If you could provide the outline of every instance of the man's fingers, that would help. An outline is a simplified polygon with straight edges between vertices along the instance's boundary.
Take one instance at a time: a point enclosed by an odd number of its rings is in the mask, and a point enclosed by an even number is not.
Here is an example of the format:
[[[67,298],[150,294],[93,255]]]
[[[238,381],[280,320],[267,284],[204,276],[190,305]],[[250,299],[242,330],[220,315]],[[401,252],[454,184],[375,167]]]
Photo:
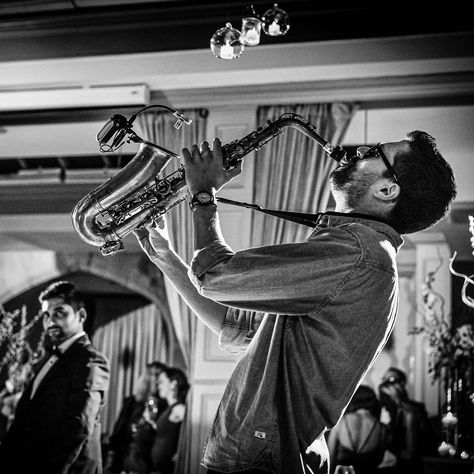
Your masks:
[[[196,160],[201,158],[201,153],[199,148],[197,144],[194,144],[192,147],[192,158]]]
[[[213,150],[220,151],[221,151],[222,146],[221,144],[221,140],[218,138],[214,138],[213,143]]]
[[[181,154],[185,162],[188,161],[190,161],[192,159],[190,150],[187,148],[183,148],[181,152]]]

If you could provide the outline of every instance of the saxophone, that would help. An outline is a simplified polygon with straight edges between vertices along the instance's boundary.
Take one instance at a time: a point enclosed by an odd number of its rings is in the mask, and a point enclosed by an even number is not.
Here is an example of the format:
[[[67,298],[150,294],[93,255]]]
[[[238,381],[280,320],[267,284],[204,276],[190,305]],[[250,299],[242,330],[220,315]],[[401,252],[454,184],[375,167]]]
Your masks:
[[[119,137],[114,143],[122,142],[126,133],[130,133],[129,140],[140,143],[140,148],[132,160],[115,175],[110,178],[79,201],[72,212],[72,222],[76,231],[83,241],[91,245],[98,246],[102,255],[111,255],[123,249],[123,238],[150,220],[155,219],[186,199],[187,194],[184,165],[166,177],[158,177],[161,170],[174,158],[180,158],[177,154],[150,142],[143,140],[123,124],[123,120],[117,120],[114,129]],[[345,152],[341,147],[332,145],[317,134],[316,129],[305,117],[292,113],[286,113],[274,121],[268,120],[266,125],[258,128],[241,139],[233,141],[222,146],[224,168],[228,170],[236,166],[247,154],[262,147],[271,140],[283,133],[282,129],[286,127],[294,127],[321,145],[329,156],[339,162],[345,156]],[[108,133],[107,140],[113,134]]]

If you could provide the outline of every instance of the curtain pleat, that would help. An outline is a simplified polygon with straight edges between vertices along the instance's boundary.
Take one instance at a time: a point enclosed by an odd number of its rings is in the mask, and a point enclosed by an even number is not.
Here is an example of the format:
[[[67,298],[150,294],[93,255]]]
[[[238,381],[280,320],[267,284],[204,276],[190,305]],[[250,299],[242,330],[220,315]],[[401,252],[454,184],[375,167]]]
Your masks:
[[[257,152],[255,160],[254,202],[263,207],[287,211],[313,213],[325,211],[330,198],[329,175],[336,164],[316,142],[295,129],[289,127],[283,130],[284,133]],[[318,134],[335,146],[341,142],[356,108],[354,104],[327,103],[284,106],[262,106],[257,109],[257,124],[265,124],[267,120],[275,120],[285,112],[293,112],[308,118],[317,129]],[[279,244],[303,240],[308,234],[308,227],[257,212],[253,212],[251,223],[251,246]]]
[[[138,379],[143,372],[147,363],[155,360],[163,362],[169,360],[167,337],[167,333],[163,317],[159,309],[152,304],[140,308],[116,319],[105,325],[98,328],[94,333],[93,340],[94,345],[101,348],[101,352],[106,356],[110,364],[111,378],[107,401],[102,417],[103,431],[110,434],[114,423],[122,407],[124,398],[132,394],[137,385]]]
[[[183,147],[188,147],[195,143],[199,143],[204,140],[206,128],[206,111],[198,110],[184,111],[192,121],[191,126],[183,125],[178,131],[174,126],[176,119],[171,113],[151,112],[139,116],[139,125],[143,132],[146,139],[178,154]],[[196,327],[196,319],[192,314],[188,307],[169,282],[165,279],[166,290],[176,334],[182,349],[188,373],[191,373],[193,346]],[[168,228],[171,240],[176,251],[186,262],[190,262],[193,252],[192,241],[192,219],[189,210],[183,202],[169,211],[166,215]],[[181,166],[180,160],[174,158],[160,173],[162,177],[166,177]]]
[[[197,318],[165,277],[165,284],[168,301],[175,331],[182,350],[191,384],[191,388],[188,392],[186,404],[188,408],[181,430],[175,474],[195,473],[196,467],[191,465],[191,441],[193,429],[190,411],[193,396],[192,379],[194,372],[193,356],[195,344]],[[169,150],[179,154],[184,147],[189,147],[196,143],[201,143],[205,138],[207,122],[207,111],[202,110],[183,111],[192,121],[190,126],[183,125],[178,132],[174,127],[175,119],[170,113],[149,113],[139,116],[139,126],[143,130],[145,138]],[[185,262],[190,262],[193,254],[193,242],[192,217],[185,203],[181,203],[165,214],[171,240],[174,247],[177,252]],[[172,160],[162,171],[162,176],[167,176],[178,168],[181,164],[179,160]]]

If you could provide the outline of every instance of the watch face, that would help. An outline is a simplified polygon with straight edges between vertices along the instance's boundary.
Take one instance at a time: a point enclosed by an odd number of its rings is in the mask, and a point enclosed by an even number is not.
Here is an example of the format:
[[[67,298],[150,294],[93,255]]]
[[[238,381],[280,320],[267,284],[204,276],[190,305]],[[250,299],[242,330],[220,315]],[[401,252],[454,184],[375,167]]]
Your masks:
[[[212,202],[213,200],[213,196],[210,194],[206,192],[200,192],[195,195],[197,201],[202,204],[206,204]]]

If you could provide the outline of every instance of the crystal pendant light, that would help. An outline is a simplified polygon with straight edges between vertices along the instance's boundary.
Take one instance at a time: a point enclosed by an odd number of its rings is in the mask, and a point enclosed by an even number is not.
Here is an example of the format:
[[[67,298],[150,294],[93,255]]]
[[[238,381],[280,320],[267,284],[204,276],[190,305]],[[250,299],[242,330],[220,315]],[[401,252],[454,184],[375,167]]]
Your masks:
[[[260,42],[261,26],[261,22],[254,10],[253,4],[250,8],[250,14],[242,19],[242,27],[241,31],[242,35],[241,40],[245,45],[252,46],[257,46]]]
[[[240,57],[244,49],[244,45],[241,39],[241,32],[238,30],[232,27],[231,23],[227,22],[225,27],[218,29],[212,37],[210,41],[210,46],[211,50],[216,57],[229,60]]]
[[[283,35],[287,33],[290,27],[288,14],[283,10],[279,8],[276,2],[273,7],[265,12],[262,18],[262,26],[264,31],[267,35],[274,36],[278,36]]]

